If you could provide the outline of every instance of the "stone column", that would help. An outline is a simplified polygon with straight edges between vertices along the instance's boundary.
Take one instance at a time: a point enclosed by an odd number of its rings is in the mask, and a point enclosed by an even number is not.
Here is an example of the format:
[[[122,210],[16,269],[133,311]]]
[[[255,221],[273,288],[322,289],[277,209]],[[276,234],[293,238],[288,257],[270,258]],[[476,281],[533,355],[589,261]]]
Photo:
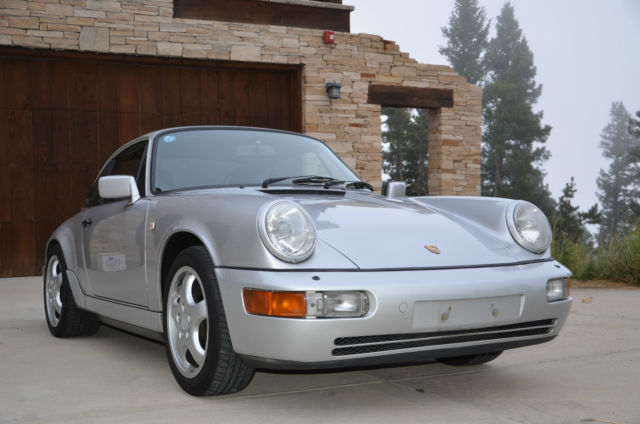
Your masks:
[[[439,108],[430,110],[429,135],[429,158],[428,171],[429,179],[428,186],[430,195],[460,195],[479,196],[481,192],[481,176],[480,172],[481,148],[481,100],[482,92],[480,88],[467,83],[456,86],[454,93],[454,108]]]

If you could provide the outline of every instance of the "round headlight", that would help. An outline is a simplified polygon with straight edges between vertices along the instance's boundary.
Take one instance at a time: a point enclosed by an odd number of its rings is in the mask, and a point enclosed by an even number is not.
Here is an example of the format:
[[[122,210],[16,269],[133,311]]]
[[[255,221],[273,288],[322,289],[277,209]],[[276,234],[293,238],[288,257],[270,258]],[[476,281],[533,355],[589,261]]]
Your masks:
[[[524,248],[534,253],[541,253],[545,252],[551,243],[552,233],[549,223],[543,212],[531,203],[521,201],[515,203],[510,206],[507,212],[507,222],[510,233],[517,243]]]
[[[263,207],[259,216],[258,228],[260,236],[267,249],[275,256],[284,261],[294,263],[303,261],[310,257],[315,247],[316,239],[315,227],[311,217],[304,209],[295,203],[288,201],[279,201]]]

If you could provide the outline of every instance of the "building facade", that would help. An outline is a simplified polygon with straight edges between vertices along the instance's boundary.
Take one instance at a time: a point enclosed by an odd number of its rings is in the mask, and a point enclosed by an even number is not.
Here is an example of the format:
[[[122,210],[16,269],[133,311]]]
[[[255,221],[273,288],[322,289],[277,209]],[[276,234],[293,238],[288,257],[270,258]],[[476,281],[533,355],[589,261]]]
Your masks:
[[[324,1],[298,0],[0,0],[0,276],[34,275],[42,264],[45,241],[58,224],[78,211],[101,164],[116,147],[143,133],[163,127],[200,124],[248,125],[300,131],[323,140],[363,179],[381,188],[381,106],[430,108],[429,161],[429,192],[433,195],[480,195],[481,91],[447,66],[420,64],[401,51],[398,45],[375,35],[350,33],[349,16],[353,8],[338,0]],[[341,85],[340,99],[329,99],[326,88],[327,82]]]

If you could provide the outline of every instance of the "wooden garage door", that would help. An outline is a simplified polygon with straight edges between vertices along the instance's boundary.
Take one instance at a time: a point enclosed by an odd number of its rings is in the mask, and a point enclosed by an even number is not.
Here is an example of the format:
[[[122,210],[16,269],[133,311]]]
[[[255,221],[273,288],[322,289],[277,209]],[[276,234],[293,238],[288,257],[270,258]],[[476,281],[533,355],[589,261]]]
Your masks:
[[[0,277],[40,274],[46,240],[57,226],[80,209],[89,187],[106,158],[120,145],[146,132],[170,126],[209,124],[259,126],[297,131],[301,131],[301,73],[298,67],[239,65],[227,63],[162,59],[145,59],[122,56],[68,53],[5,48],[0,50]]]

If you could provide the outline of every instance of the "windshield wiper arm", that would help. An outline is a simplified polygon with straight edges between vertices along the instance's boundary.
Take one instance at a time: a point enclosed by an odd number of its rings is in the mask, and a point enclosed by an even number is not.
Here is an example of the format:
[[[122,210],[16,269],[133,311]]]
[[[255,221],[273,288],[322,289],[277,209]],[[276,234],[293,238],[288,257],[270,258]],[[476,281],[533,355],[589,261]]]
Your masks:
[[[345,187],[350,187],[358,189],[362,189],[365,188],[374,191],[373,187],[369,184],[363,181],[349,181],[339,180],[331,177],[312,175],[306,176],[292,176],[269,178],[264,180],[261,184],[262,188],[267,188],[269,185],[286,180],[292,180],[292,184],[303,185],[322,184],[323,188],[327,189],[334,185],[345,184]]]
[[[365,188],[371,190],[369,191],[374,191],[373,187],[369,184],[363,181],[348,181],[334,180],[330,180],[325,183],[323,187],[328,188],[334,185],[341,184],[345,183],[345,187],[352,187],[358,189],[360,189]]]
[[[294,184],[303,184],[324,183],[335,179],[332,178],[314,175],[307,175],[305,176],[292,176],[269,178],[265,179],[261,184],[262,188],[267,188],[271,184],[272,184],[286,180],[291,179]]]
[[[309,177],[305,177],[293,180],[292,182],[295,184],[300,184],[304,185],[309,184],[325,184],[333,181],[337,181],[336,179],[329,177],[311,176]]]

